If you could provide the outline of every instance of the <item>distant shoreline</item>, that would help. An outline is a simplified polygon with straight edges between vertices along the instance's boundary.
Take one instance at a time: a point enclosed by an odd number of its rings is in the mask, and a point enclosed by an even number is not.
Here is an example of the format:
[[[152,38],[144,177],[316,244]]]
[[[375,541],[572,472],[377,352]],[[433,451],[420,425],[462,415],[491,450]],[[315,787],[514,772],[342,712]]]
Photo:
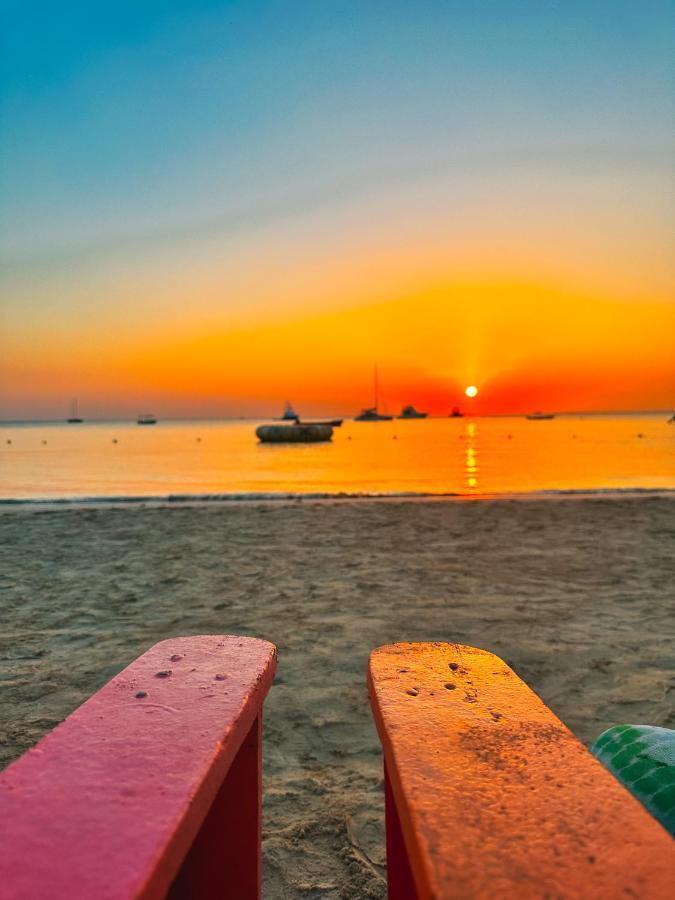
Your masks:
[[[673,407],[662,409],[628,410],[580,410],[564,411],[548,410],[558,417],[563,418],[570,417],[627,416],[669,416],[673,414]],[[266,416],[257,415],[221,416],[175,416],[158,414],[158,423],[208,422],[264,422],[279,418],[277,413]],[[46,418],[44,419],[0,419],[0,427],[23,426],[63,425],[68,424],[65,418]],[[98,424],[136,424],[137,415],[130,416],[105,418],[93,417],[85,418],[77,425]],[[461,417],[467,419],[524,418],[530,411],[516,412],[474,414],[467,412]],[[320,418],[334,418],[339,417],[349,420],[353,420],[356,414],[322,413],[307,415],[307,419]],[[430,414],[425,418],[442,420],[453,418],[448,414]]]

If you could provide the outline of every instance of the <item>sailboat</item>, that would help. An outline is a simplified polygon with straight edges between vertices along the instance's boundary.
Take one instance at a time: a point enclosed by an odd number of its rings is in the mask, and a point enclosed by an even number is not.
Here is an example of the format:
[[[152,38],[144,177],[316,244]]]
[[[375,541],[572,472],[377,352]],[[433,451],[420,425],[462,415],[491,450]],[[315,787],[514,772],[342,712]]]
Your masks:
[[[78,409],[78,402],[76,398],[72,402],[70,415],[67,419],[67,423],[82,423],[83,419],[79,416]]]
[[[378,409],[378,400],[379,388],[377,366],[374,369],[374,406],[363,409],[361,413],[355,417],[355,421],[367,422],[384,421],[391,421],[393,416],[380,413]]]

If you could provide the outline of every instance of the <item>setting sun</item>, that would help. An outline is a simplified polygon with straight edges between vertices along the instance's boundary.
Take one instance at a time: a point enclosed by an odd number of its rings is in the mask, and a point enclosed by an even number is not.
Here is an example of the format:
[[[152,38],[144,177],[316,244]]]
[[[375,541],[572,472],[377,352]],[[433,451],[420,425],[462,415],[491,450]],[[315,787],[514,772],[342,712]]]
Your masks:
[[[465,390],[466,397],[473,398],[478,394],[478,389],[477,387],[472,385],[473,386],[468,386]]]

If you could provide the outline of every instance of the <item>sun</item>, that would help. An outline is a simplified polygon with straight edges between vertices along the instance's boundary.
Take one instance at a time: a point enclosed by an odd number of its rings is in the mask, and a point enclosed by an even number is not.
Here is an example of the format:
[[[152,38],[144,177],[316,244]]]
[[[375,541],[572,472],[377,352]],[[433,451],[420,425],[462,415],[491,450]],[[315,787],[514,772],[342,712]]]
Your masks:
[[[471,385],[466,388],[465,391],[466,396],[470,398],[474,398],[478,393],[478,387]]]

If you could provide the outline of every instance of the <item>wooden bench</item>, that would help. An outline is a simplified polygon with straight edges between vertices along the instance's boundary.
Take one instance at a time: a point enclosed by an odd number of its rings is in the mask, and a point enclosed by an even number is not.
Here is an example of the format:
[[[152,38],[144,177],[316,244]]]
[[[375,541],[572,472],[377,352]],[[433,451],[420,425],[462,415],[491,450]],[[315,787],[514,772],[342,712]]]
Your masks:
[[[261,720],[263,701],[275,676],[276,652],[272,644],[258,639],[228,636],[203,636],[163,640],[135,661],[0,775],[0,897],[9,900],[123,900],[127,898],[253,898],[260,896]]]
[[[371,654],[369,668],[370,700],[384,755],[388,891],[389,900],[468,898],[642,898],[652,900],[675,897],[675,842],[500,658],[479,649],[446,643],[412,643],[381,647]]]

